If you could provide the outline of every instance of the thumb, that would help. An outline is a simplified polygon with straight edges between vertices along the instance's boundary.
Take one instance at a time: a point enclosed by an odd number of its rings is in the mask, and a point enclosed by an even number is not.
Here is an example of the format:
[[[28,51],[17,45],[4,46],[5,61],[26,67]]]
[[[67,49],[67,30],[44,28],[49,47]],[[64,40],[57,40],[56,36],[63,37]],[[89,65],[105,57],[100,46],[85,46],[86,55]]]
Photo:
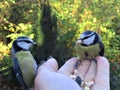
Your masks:
[[[38,69],[38,73],[43,71],[46,72],[56,72],[58,68],[58,64],[56,60],[53,58],[49,58],[51,59],[47,59],[49,60],[47,61],[41,65]]]

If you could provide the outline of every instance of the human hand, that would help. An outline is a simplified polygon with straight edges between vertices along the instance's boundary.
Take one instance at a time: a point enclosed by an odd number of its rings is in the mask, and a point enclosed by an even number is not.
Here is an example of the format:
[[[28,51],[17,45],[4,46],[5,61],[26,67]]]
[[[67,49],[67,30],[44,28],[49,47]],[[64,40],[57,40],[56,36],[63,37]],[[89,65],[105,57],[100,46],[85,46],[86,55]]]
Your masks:
[[[71,78],[70,77],[71,74],[73,73],[74,65],[77,60],[76,58],[73,58],[69,60],[59,69],[58,68],[58,64],[56,60],[52,58],[50,59],[39,67],[38,70],[37,77],[36,75],[35,82],[35,90],[81,90],[79,85]]]
[[[94,81],[94,83],[90,88],[90,90],[110,90],[109,77],[109,64],[108,60],[104,57],[98,56],[97,58],[96,56],[97,64],[95,61],[91,61],[87,60],[82,61],[82,65],[80,65],[78,69],[78,73],[77,75],[81,77],[84,81],[89,81],[87,82]]]
[[[74,70],[74,66],[77,60],[76,58],[73,58],[69,60],[59,69],[58,70],[58,65],[55,59],[51,59],[49,60],[45,63],[39,67],[37,76],[35,80],[35,90],[81,90],[81,89],[77,83],[73,80],[70,78],[70,74],[71,76]],[[82,76],[85,81],[89,81],[94,80],[95,82],[95,84],[90,87],[90,90],[99,90],[103,89],[104,90],[108,90],[110,89],[109,82],[109,64],[107,60],[103,57],[100,57],[100,56],[96,58],[97,62],[97,64],[93,61],[91,62],[87,60],[83,61],[81,66],[78,69],[79,73],[78,74],[81,78]]]

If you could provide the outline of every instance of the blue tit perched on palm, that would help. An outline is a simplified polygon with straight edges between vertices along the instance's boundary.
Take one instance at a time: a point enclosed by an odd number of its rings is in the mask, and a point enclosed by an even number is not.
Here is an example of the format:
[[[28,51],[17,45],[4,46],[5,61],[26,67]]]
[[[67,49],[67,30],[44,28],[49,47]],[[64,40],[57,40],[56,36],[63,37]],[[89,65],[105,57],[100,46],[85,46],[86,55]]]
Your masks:
[[[23,86],[25,90],[31,90],[30,87],[31,89],[34,85],[34,79],[36,74],[37,68],[37,64],[34,58],[29,50],[32,45],[36,43],[31,39],[30,38],[25,36],[20,36],[22,37],[19,37],[13,42],[12,47],[12,55],[13,61],[12,59],[13,64],[13,68],[17,79],[22,86]]]
[[[75,68],[76,70],[79,66],[81,61],[86,60],[95,60],[95,57],[98,56],[103,56],[104,54],[104,46],[100,38],[100,37],[96,32],[88,30],[88,31],[83,32],[80,36],[80,37],[76,42],[75,49],[78,60],[78,61],[75,66]]]

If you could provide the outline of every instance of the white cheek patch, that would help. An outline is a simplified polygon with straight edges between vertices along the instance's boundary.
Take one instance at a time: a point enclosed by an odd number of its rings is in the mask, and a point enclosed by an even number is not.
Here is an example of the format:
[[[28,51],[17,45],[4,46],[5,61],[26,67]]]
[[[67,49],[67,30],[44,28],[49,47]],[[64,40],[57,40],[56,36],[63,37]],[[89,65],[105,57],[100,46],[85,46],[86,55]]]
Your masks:
[[[95,38],[95,35],[92,36],[84,40],[83,39],[83,43],[86,45],[89,45],[93,43]]]
[[[17,45],[21,48],[25,50],[28,50],[30,48],[31,44],[32,43],[27,43],[23,41],[24,42],[17,42]]]

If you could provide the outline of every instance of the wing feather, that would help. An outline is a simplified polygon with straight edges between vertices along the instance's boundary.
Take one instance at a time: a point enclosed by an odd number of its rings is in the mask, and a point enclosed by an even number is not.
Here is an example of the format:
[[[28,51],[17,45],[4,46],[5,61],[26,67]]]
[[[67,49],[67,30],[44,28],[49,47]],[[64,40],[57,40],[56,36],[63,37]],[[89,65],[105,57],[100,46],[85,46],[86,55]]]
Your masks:
[[[24,82],[21,71],[19,65],[17,58],[14,58],[13,61],[13,68],[17,79],[20,84],[26,89],[27,87]]]

